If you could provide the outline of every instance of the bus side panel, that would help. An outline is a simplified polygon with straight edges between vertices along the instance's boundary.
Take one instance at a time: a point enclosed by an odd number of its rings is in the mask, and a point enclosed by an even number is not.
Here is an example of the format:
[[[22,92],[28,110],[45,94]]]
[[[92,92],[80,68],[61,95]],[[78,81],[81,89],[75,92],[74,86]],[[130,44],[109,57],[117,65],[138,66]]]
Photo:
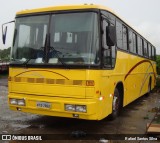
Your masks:
[[[104,83],[99,85],[101,85],[101,95],[104,99],[103,101],[99,101],[103,103],[103,107],[101,104],[102,112],[101,110],[101,116],[104,117],[108,116],[112,111],[112,99],[113,99],[111,95],[112,93],[113,95],[113,87],[114,89],[113,84],[113,82],[110,77],[110,73],[111,75],[110,71],[104,70],[101,72],[101,78],[100,83]]]

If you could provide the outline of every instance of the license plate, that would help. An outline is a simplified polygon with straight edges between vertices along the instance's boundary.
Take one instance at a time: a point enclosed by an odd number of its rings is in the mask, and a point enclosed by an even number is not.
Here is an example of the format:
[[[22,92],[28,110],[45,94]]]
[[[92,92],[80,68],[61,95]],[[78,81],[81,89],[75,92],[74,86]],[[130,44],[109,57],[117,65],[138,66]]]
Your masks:
[[[37,104],[36,104],[38,108],[42,108],[49,109],[51,108],[51,103],[47,102],[37,102]]]

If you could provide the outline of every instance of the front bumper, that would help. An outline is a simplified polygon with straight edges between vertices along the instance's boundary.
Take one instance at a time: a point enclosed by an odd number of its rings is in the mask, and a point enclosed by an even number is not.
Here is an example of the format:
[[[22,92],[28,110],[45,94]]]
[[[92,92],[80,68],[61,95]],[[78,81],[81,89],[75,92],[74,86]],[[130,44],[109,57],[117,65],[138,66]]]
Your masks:
[[[10,102],[9,100],[10,98],[19,99],[25,99],[25,106],[13,105],[9,103],[9,106],[11,110],[16,110],[18,111],[31,113],[36,114],[45,115],[62,117],[75,118],[90,120],[98,120],[97,109],[98,111],[98,105],[96,101],[96,99],[90,99],[66,98],[58,97],[40,96],[34,95],[22,94],[10,93],[8,97],[8,102]],[[65,110],[65,106],[66,104],[83,105],[85,105],[87,109],[87,112],[83,113],[84,112],[67,111]],[[37,107],[37,102],[43,102],[50,103],[50,108]]]

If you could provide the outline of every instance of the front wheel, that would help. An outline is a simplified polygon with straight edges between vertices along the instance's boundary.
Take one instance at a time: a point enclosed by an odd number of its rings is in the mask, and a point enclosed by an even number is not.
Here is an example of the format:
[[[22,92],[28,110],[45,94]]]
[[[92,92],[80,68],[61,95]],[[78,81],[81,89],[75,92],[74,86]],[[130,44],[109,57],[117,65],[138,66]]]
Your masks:
[[[115,88],[113,100],[112,105],[112,113],[110,117],[111,117],[111,120],[114,120],[117,116],[118,118],[119,112],[120,114],[121,103],[120,94],[118,89],[116,88]]]

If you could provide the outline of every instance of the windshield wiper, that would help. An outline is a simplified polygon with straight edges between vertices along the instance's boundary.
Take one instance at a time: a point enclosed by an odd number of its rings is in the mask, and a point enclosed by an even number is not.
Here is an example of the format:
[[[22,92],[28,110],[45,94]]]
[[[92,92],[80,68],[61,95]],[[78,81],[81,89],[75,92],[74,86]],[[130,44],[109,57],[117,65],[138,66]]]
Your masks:
[[[48,49],[48,54],[49,54],[49,52],[52,52],[53,51],[55,56],[58,58],[58,60],[63,66],[66,67],[67,69],[69,69],[68,65],[65,62],[63,62],[63,60],[59,57],[58,53],[62,53],[60,51],[56,50],[55,48],[50,46],[50,34],[48,36],[46,35],[48,38],[46,38],[46,44],[48,46],[49,49]],[[49,56],[49,55],[48,56]]]
[[[27,66],[27,65],[31,59],[30,57],[29,59],[27,59],[24,63],[23,61],[22,65]]]
[[[57,50],[53,47],[50,47],[51,52],[54,52],[54,54],[58,59],[61,64],[68,69],[69,69],[68,65],[64,62],[63,61],[59,56],[58,53],[62,53],[61,52]]]

